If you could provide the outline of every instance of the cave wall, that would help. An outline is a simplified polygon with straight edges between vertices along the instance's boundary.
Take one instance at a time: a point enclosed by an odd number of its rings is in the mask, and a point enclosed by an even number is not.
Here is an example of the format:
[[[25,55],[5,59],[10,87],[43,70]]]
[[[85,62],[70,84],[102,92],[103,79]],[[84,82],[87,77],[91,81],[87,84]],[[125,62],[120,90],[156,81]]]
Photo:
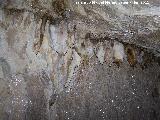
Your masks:
[[[138,6],[114,5],[103,6],[97,5],[77,5],[75,0],[68,1],[60,0],[61,1],[49,0],[5,0],[0,2],[0,97],[0,119],[5,120],[29,120],[80,119],[112,119],[129,119],[134,120],[141,119],[158,120],[160,117],[159,111],[160,107],[159,103],[160,85],[159,81],[160,77],[159,69],[160,59],[160,47],[159,30],[160,24],[159,9],[159,5],[158,1],[151,1],[150,5],[136,5]]]

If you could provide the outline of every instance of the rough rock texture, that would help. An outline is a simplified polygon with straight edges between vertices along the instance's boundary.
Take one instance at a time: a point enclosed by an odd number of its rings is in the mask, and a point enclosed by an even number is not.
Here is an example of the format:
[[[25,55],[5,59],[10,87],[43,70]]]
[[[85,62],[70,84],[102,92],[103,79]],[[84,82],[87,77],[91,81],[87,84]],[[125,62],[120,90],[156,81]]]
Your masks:
[[[103,5],[97,4],[104,1],[94,0],[82,0],[82,4],[77,0],[0,0],[0,119],[5,120],[61,120],[65,119],[82,120],[99,120],[103,119],[110,120],[160,120],[160,28],[160,5],[159,0],[151,0],[148,5],[140,2],[138,4],[131,0],[128,0],[129,4],[117,4],[113,3]],[[116,3],[123,2],[119,0],[115,0]]]

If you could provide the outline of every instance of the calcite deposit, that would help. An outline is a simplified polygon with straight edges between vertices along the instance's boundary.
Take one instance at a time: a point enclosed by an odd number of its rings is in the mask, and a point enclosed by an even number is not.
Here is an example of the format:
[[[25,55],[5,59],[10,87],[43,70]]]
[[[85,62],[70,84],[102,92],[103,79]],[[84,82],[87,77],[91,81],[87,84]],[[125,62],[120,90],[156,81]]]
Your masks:
[[[160,120],[160,0],[141,1],[121,0],[108,1],[98,0],[16,0],[0,0],[0,120],[82,120]]]

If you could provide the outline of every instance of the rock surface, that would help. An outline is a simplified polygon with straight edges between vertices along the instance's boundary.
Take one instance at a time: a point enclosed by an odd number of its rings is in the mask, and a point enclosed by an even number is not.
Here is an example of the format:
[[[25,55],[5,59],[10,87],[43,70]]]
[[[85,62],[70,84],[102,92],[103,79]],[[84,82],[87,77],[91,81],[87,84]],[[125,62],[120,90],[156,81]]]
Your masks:
[[[103,119],[110,120],[147,120],[156,120],[160,119],[160,32],[160,4],[159,0],[151,0],[147,2],[129,0],[125,1],[116,0],[105,4],[98,4],[105,1],[93,0],[82,0],[81,2],[77,0],[0,0],[0,120],[61,120],[65,119],[88,120],[99,120]]]

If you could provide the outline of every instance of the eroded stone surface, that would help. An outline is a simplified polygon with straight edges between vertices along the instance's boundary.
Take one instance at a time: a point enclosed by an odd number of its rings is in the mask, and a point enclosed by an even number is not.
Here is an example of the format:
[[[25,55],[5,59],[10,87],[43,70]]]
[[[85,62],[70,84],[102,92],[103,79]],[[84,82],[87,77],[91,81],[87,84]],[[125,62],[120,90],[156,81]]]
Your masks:
[[[159,97],[160,93],[159,84],[159,71],[160,44],[159,29],[160,25],[159,8],[160,4],[155,0],[149,1],[151,5],[113,5],[101,6],[97,4],[81,5],[77,5],[75,0],[68,1],[60,0],[29,0],[25,1],[13,0],[0,1],[0,90],[0,114],[3,120],[14,119],[52,120],[57,119],[87,119],[136,119],[160,119],[159,106]],[[118,59],[118,64],[114,64],[116,59]],[[44,25],[43,23],[44,18],[46,20]]]

